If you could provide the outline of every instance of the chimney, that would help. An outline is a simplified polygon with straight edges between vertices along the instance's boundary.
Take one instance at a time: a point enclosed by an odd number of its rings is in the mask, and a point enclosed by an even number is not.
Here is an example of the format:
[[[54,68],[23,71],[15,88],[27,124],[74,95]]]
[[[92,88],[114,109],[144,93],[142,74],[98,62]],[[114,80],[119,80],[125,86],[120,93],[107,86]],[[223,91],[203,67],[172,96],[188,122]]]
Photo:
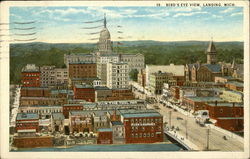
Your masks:
[[[112,120],[115,121],[116,121],[116,108],[113,113],[113,115]]]
[[[215,106],[217,106],[217,99],[215,102]]]

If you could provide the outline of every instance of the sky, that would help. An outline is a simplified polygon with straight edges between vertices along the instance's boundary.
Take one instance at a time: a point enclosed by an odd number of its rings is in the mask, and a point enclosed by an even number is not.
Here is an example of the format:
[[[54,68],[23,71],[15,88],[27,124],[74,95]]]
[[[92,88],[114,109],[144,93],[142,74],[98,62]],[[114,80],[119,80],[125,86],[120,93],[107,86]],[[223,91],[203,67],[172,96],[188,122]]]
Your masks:
[[[10,19],[11,39],[25,40],[37,38],[35,41],[54,43],[76,43],[97,42],[96,38],[98,38],[99,34],[88,34],[93,33],[100,32],[103,26],[103,21],[92,23],[86,23],[84,22],[102,20],[105,12],[107,20],[107,27],[111,34],[111,41],[118,41],[146,40],[165,41],[185,41],[189,40],[208,41],[212,39],[215,41],[243,41],[243,7],[130,7],[100,7],[90,6],[88,7],[10,7]],[[34,28],[29,30],[18,30],[13,28]],[[98,26],[102,26],[94,29],[82,29],[88,27],[96,27]],[[19,23],[34,22],[29,24],[21,24]]]

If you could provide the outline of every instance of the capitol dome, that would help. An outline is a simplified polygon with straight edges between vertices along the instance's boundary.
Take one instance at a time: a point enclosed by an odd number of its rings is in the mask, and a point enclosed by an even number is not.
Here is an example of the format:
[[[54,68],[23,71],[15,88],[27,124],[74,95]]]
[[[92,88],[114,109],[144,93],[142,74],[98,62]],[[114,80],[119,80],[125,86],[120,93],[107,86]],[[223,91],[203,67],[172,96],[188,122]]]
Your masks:
[[[101,54],[112,53],[112,45],[110,33],[106,26],[106,18],[104,15],[104,28],[101,30],[98,44],[98,49]]]
[[[110,37],[110,33],[106,27],[102,29],[100,33],[100,39],[112,39]]]

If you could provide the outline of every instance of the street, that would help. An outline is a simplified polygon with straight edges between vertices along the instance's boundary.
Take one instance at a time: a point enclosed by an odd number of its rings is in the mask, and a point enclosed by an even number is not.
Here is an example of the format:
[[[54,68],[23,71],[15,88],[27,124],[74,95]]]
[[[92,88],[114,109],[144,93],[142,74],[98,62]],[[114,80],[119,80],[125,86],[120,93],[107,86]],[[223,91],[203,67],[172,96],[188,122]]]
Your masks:
[[[149,108],[155,109],[160,112],[163,116],[163,120],[166,125],[163,125],[169,128],[169,124],[171,124],[171,129],[173,126],[176,132],[185,138],[182,140],[187,140],[187,139],[194,144],[200,149],[197,150],[203,150],[224,151],[243,151],[244,149],[244,144],[234,138],[229,137],[226,140],[222,137],[226,135],[214,129],[205,126],[203,127],[196,123],[195,118],[183,114],[179,112],[174,110],[173,108],[169,108],[159,103],[152,103],[147,106]],[[141,92],[137,90],[134,91],[136,97],[140,98],[141,99],[146,99],[146,95]],[[170,114],[171,111],[171,116]],[[178,130],[175,129],[177,128]],[[208,145],[208,150],[207,148]]]

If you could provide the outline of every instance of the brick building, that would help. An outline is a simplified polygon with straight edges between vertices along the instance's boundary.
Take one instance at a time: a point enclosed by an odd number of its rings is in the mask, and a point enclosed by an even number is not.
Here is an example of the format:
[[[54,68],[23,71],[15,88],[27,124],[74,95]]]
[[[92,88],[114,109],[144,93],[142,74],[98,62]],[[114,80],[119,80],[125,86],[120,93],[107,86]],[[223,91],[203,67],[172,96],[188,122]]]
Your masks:
[[[244,127],[244,123],[243,119],[244,115],[244,109],[243,104],[239,103],[227,103],[223,102],[223,103],[214,102],[212,103],[205,103],[206,108],[209,112],[209,117],[215,120],[217,120],[216,121],[215,125],[227,130],[232,131],[243,131]]]
[[[98,133],[97,144],[113,144],[112,129],[110,128],[100,128],[99,130],[98,128]]]
[[[88,62],[70,62],[69,65],[68,69],[69,73],[69,78],[84,78],[97,77],[97,70],[96,63]]]
[[[69,112],[72,111],[79,111],[83,110],[83,105],[81,104],[64,104],[63,107],[63,114],[67,120],[69,117]]]
[[[161,114],[154,110],[148,110],[150,109],[144,110],[135,110],[129,109],[131,110],[119,110],[119,111],[121,115],[121,122],[123,122],[125,130],[125,143],[148,143],[163,142],[163,135],[164,137],[163,130],[163,118]]]
[[[180,87],[178,86],[174,86],[170,87],[170,93],[173,98],[179,100],[180,98]]]
[[[198,97],[194,96],[196,97],[184,97],[182,100],[182,104],[186,106],[186,108],[193,111],[194,112],[198,111],[199,110],[205,110],[206,108],[205,103],[208,102],[215,102],[215,101],[219,102],[223,102],[224,100],[222,98],[216,97]]]
[[[50,95],[50,90],[49,88],[33,87],[21,87],[21,97],[49,97]]]
[[[141,69],[138,74],[137,79],[138,84],[144,87],[146,86],[146,74],[145,69]]]
[[[39,115],[35,113],[18,113],[16,119],[16,131],[20,134],[34,133],[39,131]]]
[[[44,147],[52,147],[53,145],[53,137],[49,136],[43,136],[41,137],[14,137],[13,141],[13,145],[18,148],[27,148]]]
[[[77,99],[81,99],[91,102],[95,102],[95,88],[94,90],[93,86],[89,85],[80,85],[76,84],[74,87],[74,98]]]
[[[67,99],[62,99],[64,98],[59,99],[57,98],[41,97],[21,97],[20,100],[20,106],[26,106],[41,105],[41,106],[44,105],[61,105],[65,103],[67,103]]]
[[[35,66],[35,64],[28,64],[22,69],[21,76],[22,74],[21,78],[22,86],[27,87],[40,87],[40,72],[39,67]]]

